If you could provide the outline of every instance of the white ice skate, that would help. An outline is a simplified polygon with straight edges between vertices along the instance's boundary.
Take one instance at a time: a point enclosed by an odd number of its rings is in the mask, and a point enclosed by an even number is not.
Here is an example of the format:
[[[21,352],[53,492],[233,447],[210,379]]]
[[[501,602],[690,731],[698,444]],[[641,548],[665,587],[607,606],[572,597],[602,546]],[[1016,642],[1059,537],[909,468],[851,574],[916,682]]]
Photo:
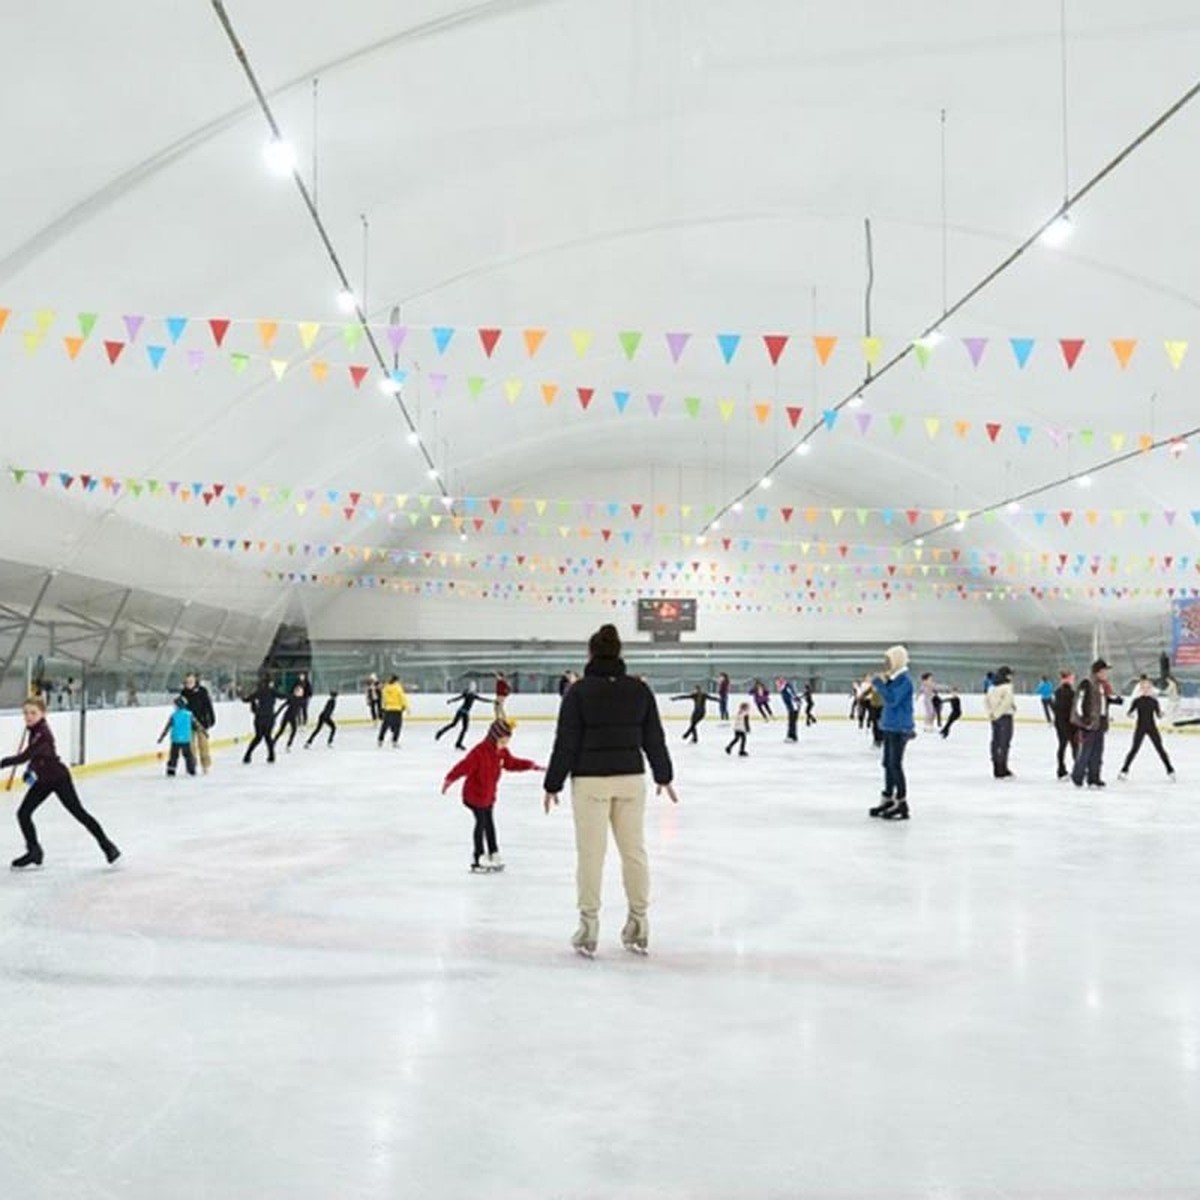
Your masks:
[[[581,914],[579,927],[572,938],[572,945],[578,954],[588,958],[594,958],[598,939],[598,918]]]
[[[486,869],[490,872],[497,873],[503,871],[505,865],[500,854],[496,853],[487,855],[486,864]]]
[[[648,955],[648,921],[645,915],[640,916],[630,913],[622,930],[621,936],[622,944],[626,950],[637,954]]]

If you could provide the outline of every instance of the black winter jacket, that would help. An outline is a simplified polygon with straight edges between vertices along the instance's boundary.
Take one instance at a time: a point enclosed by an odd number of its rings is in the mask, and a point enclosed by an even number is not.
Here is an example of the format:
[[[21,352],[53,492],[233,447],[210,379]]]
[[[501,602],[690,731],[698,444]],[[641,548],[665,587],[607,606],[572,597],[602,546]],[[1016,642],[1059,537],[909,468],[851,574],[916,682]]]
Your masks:
[[[203,685],[198,684],[195,688],[182,687],[181,694],[193,716],[205,730],[209,730],[215,725],[216,717],[210,694]]]
[[[565,693],[560,709],[554,747],[544,780],[544,791],[558,795],[569,775],[579,777],[605,777],[645,773],[643,754],[649,759],[654,780],[659,786],[673,782],[673,770],[653,692],[641,681],[629,677],[622,660],[594,660],[587,665],[583,677]]]
[[[1057,728],[1064,730],[1072,729],[1076,695],[1074,686],[1066,682],[1061,682],[1053,695],[1053,707],[1055,724]]]

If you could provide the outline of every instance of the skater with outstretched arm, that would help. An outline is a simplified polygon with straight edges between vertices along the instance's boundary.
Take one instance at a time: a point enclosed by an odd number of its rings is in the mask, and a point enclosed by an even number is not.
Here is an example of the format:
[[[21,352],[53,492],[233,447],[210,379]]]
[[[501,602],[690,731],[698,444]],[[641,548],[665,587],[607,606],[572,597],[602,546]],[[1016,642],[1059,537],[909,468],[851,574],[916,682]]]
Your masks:
[[[327,700],[319,716],[317,724],[305,743],[305,748],[311,748],[314,741],[320,734],[323,728],[329,728],[328,746],[332,748],[337,729],[333,716],[337,703],[339,693],[337,689],[331,689]]]
[[[683,740],[698,744],[698,727],[705,719],[707,711],[707,702],[712,701],[718,701],[718,696],[707,693],[702,686],[697,685],[691,693],[673,696],[671,701],[690,701],[693,706],[689,725],[683,736]]]
[[[465,750],[465,739],[469,731],[471,710],[476,702],[484,698],[479,695],[474,681],[470,681],[461,693],[447,700],[447,704],[458,704],[458,708],[450,722],[435,733],[435,741],[440,741],[443,735],[461,726],[456,742],[456,749]]]
[[[17,812],[17,820],[26,844],[25,854],[12,861],[12,869],[19,870],[42,865],[44,857],[33,820],[34,813],[50,795],[56,795],[65,810],[93,836],[109,864],[120,858],[120,852],[97,821],[81,804],[69,768],[58,758],[54,737],[46,718],[46,705],[44,699],[31,697],[22,705],[27,738],[24,748],[15,755],[0,759],[0,770],[26,764],[25,780],[29,788]]]
[[[643,954],[648,948],[649,867],[644,842],[645,792],[645,759],[649,761],[658,792],[677,804],[678,798],[672,785],[673,768],[653,693],[645,683],[627,675],[617,628],[604,624],[589,640],[589,661],[582,678],[564,696],[558,718],[553,753],[544,779],[544,811],[551,812],[569,775],[572,781],[572,804],[577,855],[577,899],[581,922],[571,942],[579,953],[591,957],[597,947],[604,858],[610,825],[620,854],[628,914],[620,937],[625,948]]]
[[[249,765],[252,760],[253,753],[260,743],[266,742],[269,763],[275,763],[275,740],[273,735],[277,701],[283,698],[275,689],[269,676],[261,676],[255,689],[246,699],[253,715],[254,729],[254,736],[249,744],[243,757],[243,763]]]
[[[1161,707],[1155,695],[1153,682],[1144,674],[1140,679],[1136,698],[1130,704],[1129,711],[1136,721],[1133,741],[1119,775],[1119,781],[1127,780],[1130,767],[1137,756],[1144,741],[1148,739],[1155,749],[1166,770],[1168,779],[1174,783],[1176,777],[1173,765],[1164,747],[1157,725],[1157,719],[1162,717]]]

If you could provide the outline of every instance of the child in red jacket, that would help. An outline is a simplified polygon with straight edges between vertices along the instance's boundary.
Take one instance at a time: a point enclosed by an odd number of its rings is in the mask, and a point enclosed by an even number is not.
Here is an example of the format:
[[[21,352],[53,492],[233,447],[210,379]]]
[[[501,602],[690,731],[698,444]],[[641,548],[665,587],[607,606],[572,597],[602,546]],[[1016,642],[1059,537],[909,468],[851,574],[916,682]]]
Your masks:
[[[485,739],[470,750],[446,775],[442,789],[443,796],[457,779],[464,778],[463,803],[474,815],[472,872],[496,872],[504,869],[498,849],[493,814],[501,771],[540,771],[544,768],[530,760],[520,759],[510,754],[507,748],[512,736],[512,727],[502,719],[491,724]],[[484,863],[485,842],[488,855]]]

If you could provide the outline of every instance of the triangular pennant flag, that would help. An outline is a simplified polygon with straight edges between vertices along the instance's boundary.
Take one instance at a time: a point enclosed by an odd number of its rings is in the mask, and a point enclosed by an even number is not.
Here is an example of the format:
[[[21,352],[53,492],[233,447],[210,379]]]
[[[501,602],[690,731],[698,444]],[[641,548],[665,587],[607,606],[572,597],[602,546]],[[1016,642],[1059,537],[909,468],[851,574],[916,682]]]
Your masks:
[[[1085,344],[1085,339],[1059,339],[1060,348],[1068,370],[1073,369]]]
[[[578,330],[574,330],[570,332],[570,338],[577,357],[582,358],[585,356],[593,340],[593,335],[590,331]]]
[[[506,396],[510,405],[515,403],[523,387],[523,381],[518,378],[510,378],[505,382],[504,387]]]
[[[1110,345],[1122,370],[1127,368],[1137,345],[1137,339],[1110,339]]]
[[[863,336],[862,341],[862,347],[865,360],[871,366],[876,365],[882,353],[883,343],[881,338],[876,336]]]
[[[838,342],[837,336],[821,335],[814,335],[812,340],[820,365],[826,366]]]
[[[479,376],[469,376],[467,379],[468,390],[472,399],[478,399],[486,383],[486,378]]]
[[[105,340],[104,347],[110,364],[115,364],[125,347],[125,343],[117,341]]]
[[[614,402],[619,413],[624,413],[630,398],[630,391],[614,391],[613,396]]]
[[[684,402],[685,410],[691,418],[696,418],[699,414],[702,402],[700,397],[690,396],[684,398]]]
[[[1124,446],[1126,439],[1126,435],[1121,432],[1116,432],[1110,435],[1110,443],[1114,452],[1119,452]]]
[[[69,359],[75,360],[86,340],[83,337],[65,336],[63,339]]]
[[[449,377],[445,373],[439,372],[430,372],[428,377],[435,396],[440,397],[443,393]]]
[[[859,412],[855,414],[855,419],[859,429],[860,435],[865,436],[868,432],[873,419],[873,414],[869,412]]]
[[[1153,437],[1149,434],[1140,434],[1138,438],[1139,449],[1144,452],[1150,450],[1153,445]]]
[[[454,327],[434,327],[431,332],[438,355],[444,355],[455,333]]]
[[[647,402],[652,416],[658,417],[661,411],[665,398],[662,394],[656,393],[647,394]]]
[[[320,331],[320,323],[316,322],[298,322],[297,327],[302,346],[306,350],[310,350]]]
[[[931,440],[936,438],[941,426],[941,419],[934,417],[926,417],[924,420],[924,425],[927,433]]]
[[[730,364],[740,344],[741,335],[734,333],[718,333],[716,338],[720,351],[726,365]]]
[[[187,351],[188,362],[194,373],[200,370],[203,364],[206,352],[202,349],[190,348]]]
[[[93,312],[87,312],[78,314],[78,323],[81,335],[86,340],[90,335],[98,319],[98,314]]]
[[[361,384],[363,380],[369,372],[369,367],[361,365],[350,365],[348,368],[351,378],[356,389],[360,388]]]
[[[250,359],[248,354],[240,352],[232,352],[230,356],[231,365],[235,373],[240,375],[245,371],[249,364]]]
[[[523,338],[527,355],[531,359],[536,356],[546,336],[546,329],[531,328],[523,330]]]
[[[219,318],[217,319],[209,319],[208,323],[215,345],[219,348],[221,347],[230,325],[230,319]]]
[[[771,334],[762,336],[771,363],[776,366],[789,341],[789,335]]]
[[[398,354],[402,347],[408,332],[407,326],[398,324],[388,325],[386,337],[389,344],[394,354]]]
[[[132,344],[136,339],[144,320],[143,315],[125,315],[122,319],[126,329],[128,341]]]
[[[477,332],[486,357],[490,359],[501,336],[502,332],[500,328],[479,328]]]
[[[791,428],[796,428],[804,410],[802,406],[786,406],[786,412]]]
[[[1163,343],[1172,366],[1175,370],[1179,370],[1187,352],[1189,343],[1185,340],[1170,340]]]
[[[148,345],[146,348],[148,359],[153,369],[157,371],[160,367],[166,352],[166,347],[162,345]]]
[[[165,326],[170,340],[173,344],[177,344],[188,324],[188,318],[180,316],[168,316],[165,321]]]
[[[618,339],[627,360],[632,362],[640,345],[643,335],[641,331],[626,330],[618,333]]]
[[[889,424],[894,435],[898,435],[903,430],[905,423],[905,418],[904,414],[895,413],[889,415]]]
[[[34,317],[36,330],[39,336],[44,335],[53,323],[56,315],[54,310],[42,309],[35,312]]]
[[[735,401],[731,400],[718,400],[718,407],[721,418],[723,422],[728,422],[732,417],[735,407]]]
[[[11,309],[7,308],[0,308],[0,333],[2,333],[11,313]]]
[[[285,374],[289,365],[286,360],[272,359],[270,363],[271,368],[277,381],[281,381]]]
[[[826,429],[831,432],[835,427],[839,414],[838,410],[834,409],[825,409],[822,413],[822,419]]]
[[[681,332],[670,332],[665,335],[670,355],[674,363],[678,364],[683,353],[691,337],[691,333]]]
[[[1023,445],[1028,445],[1032,432],[1032,427],[1028,425],[1017,425],[1017,432],[1019,439]]]
[[[352,349],[356,347],[362,336],[363,332],[363,327],[359,322],[353,321],[345,324],[342,329],[342,334],[343,340],[348,348]]]
[[[558,385],[554,383],[542,383],[541,390],[544,402],[547,406],[554,405],[559,389]]]
[[[967,337],[962,340],[974,367],[978,368],[983,355],[988,343],[988,337]]]
[[[754,405],[754,411],[756,419],[760,425],[766,423],[770,415],[772,407],[771,403],[758,403]]]
[[[995,444],[1003,426],[999,423],[991,422],[987,422],[985,427],[989,440]]]
[[[577,387],[577,394],[581,407],[586,411],[594,395],[594,389],[589,387]]]
[[[278,333],[278,322],[274,320],[264,319],[260,319],[256,323],[258,333],[262,346],[266,349],[270,349]]]
[[[1026,337],[1014,337],[1009,339],[1010,343],[1018,368],[1025,369],[1035,345],[1035,339]]]
[[[933,352],[933,344],[924,338],[919,338],[912,344],[913,352],[917,357],[917,361],[923,367],[929,366],[929,359]]]

